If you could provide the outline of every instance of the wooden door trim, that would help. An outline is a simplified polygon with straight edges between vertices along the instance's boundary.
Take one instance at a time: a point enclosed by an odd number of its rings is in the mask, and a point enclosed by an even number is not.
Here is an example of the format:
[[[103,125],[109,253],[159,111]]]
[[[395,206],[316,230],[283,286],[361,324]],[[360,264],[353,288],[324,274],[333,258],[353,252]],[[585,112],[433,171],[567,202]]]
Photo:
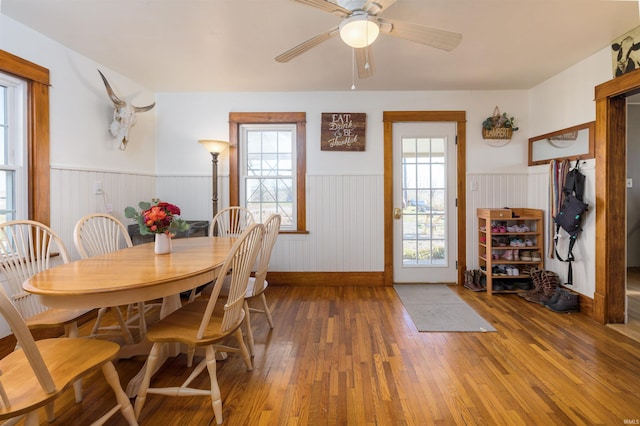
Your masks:
[[[458,201],[457,222],[458,237],[457,264],[457,285],[461,285],[466,267],[466,111],[384,111],[383,115],[384,131],[384,285],[393,286],[393,151],[393,124],[397,122],[455,122],[457,135],[457,197]]]
[[[640,92],[640,69],[606,82],[595,87],[596,115],[595,133],[596,153],[596,245],[595,249],[596,269],[593,318],[602,324],[613,323],[625,323],[626,275],[626,114],[626,96]]]

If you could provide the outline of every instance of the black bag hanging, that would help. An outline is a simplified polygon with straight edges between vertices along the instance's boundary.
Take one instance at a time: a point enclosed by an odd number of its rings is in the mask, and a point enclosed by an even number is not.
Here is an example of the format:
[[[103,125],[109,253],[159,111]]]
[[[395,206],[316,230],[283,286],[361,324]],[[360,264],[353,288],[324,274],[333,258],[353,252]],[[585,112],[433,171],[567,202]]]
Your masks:
[[[579,169],[579,158],[574,168],[567,174],[563,188],[564,200],[561,208],[558,214],[554,219],[556,226],[556,233],[554,238],[555,254],[560,261],[569,263],[568,268],[568,278],[567,285],[573,285],[572,278],[572,263],[575,259],[572,251],[576,240],[580,232],[582,231],[581,224],[585,213],[588,209],[588,204],[583,202],[584,189],[586,176],[581,173]],[[569,234],[570,238],[568,252],[566,259],[563,259],[559,254],[557,248],[559,234],[561,227]]]

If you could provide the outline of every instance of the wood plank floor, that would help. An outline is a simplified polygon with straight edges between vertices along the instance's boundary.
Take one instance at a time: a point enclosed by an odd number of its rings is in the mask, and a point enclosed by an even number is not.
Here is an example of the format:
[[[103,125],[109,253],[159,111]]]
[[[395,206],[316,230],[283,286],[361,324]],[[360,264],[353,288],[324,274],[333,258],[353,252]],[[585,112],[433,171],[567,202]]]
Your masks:
[[[640,268],[628,268],[627,273],[626,299],[627,301],[627,320],[625,324],[609,324],[608,326],[625,335],[637,341],[640,341]]]
[[[267,295],[274,314],[275,327],[272,331],[258,314],[253,317],[256,344],[255,369],[247,372],[239,356],[233,355],[218,364],[218,377],[222,393],[224,425],[588,425],[607,425],[638,424],[640,414],[640,343],[629,338],[580,314],[557,314],[514,295],[488,295],[454,287],[459,295],[499,331],[492,333],[419,333],[392,288],[272,287]],[[202,425],[215,424],[209,399],[202,397],[168,397],[149,395],[140,419],[140,425]],[[114,401],[107,386],[93,377],[85,381],[85,400],[79,404],[74,404],[72,390],[56,403],[57,420],[52,425],[86,425]],[[155,377],[155,383],[179,385],[187,375],[185,355],[167,361]],[[137,372],[145,359],[119,360],[117,366],[123,385]],[[203,388],[208,386],[206,372],[196,380]],[[116,415],[108,425],[123,425],[122,418]],[[41,413],[42,425],[49,424]]]

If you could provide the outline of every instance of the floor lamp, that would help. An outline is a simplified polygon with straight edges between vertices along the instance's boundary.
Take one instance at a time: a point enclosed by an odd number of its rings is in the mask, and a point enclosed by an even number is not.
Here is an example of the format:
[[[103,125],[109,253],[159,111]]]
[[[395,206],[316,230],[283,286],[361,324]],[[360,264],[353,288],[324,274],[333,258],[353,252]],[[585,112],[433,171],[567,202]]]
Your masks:
[[[217,170],[218,160],[218,155],[227,147],[229,143],[225,141],[215,140],[199,140],[198,142],[203,145],[206,150],[211,154],[212,160],[212,219],[217,214],[218,210],[218,174]]]

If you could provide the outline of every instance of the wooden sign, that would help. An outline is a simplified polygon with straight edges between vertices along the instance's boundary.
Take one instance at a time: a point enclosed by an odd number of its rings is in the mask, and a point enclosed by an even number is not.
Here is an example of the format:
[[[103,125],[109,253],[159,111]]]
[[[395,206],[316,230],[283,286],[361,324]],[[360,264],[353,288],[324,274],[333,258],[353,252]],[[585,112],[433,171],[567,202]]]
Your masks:
[[[365,151],[366,113],[322,113],[321,130],[321,150],[328,151]]]

